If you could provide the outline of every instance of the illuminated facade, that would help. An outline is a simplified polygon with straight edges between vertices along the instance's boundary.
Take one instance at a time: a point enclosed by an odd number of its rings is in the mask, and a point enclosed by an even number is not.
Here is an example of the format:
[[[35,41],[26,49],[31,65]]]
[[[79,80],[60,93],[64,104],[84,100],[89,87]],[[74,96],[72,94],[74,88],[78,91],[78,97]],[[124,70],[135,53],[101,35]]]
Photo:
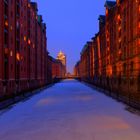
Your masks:
[[[42,17],[37,14],[38,9],[37,8],[37,4],[34,2],[30,2],[30,0],[23,0],[25,1],[17,0],[0,0],[1,5],[0,6],[1,11],[0,12],[0,68],[0,96],[4,97],[5,96],[9,97],[14,95],[40,87],[46,84],[47,80],[47,62],[48,54],[46,48],[46,39],[47,41],[46,34],[46,26],[43,22]]]
[[[75,71],[78,71],[77,73],[81,77],[86,81],[85,77],[89,77],[89,69],[91,74],[93,72],[93,78],[90,74],[90,80],[87,82],[91,82],[96,85],[104,89],[109,91],[109,95],[119,99],[133,106],[140,107],[140,0],[117,0],[117,2],[110,1],[106,1],[105,5],[106,11],[106,15],[99,16],[99,32],[92,39],[92,52],[86,52],[87,50],[86,48],[81,55],[81,59],[75,67]],[[93,56],[93,63],[90,63],[90,66],[88,65],[90,61],[86,58],[88,54],[92,58]],[[79,72],[80,69],[84,70],[83,75]],[[90,69],[91,66],[94,69]]]
[[[47,63],[46,67],[47,71],[46,70],[47,73],[47,84],[49,84],[53,82],[52,75],[52,58],[48,53],[46,59]]]
[[[80,68],[79,64],[80,66],[80,61],[78,61],[75,66],[74,69],[74,74],[76,77],[80,77],[80,69],[78,68]]]
[[[60,51],[57,56],[57,59],[61,61],[64,66],[66,66],[66,55],[61,51]]]
[[[66,55],[61,51],[60,51],[57,56],[57,60],[61,61],[65,68],[65,75],[66,73]]]
[[[52,57],[51,61],[52,65],[52,77],[53,79],[58,78],[64,78],[66,73],[66,68],[64,64],[63,65],[62,61],[59,60]]]

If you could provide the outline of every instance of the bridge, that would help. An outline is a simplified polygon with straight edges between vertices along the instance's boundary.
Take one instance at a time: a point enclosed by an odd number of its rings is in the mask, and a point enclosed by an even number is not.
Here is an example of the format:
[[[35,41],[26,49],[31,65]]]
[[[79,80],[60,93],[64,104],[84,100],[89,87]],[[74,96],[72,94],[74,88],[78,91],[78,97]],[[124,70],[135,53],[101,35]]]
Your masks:
[[[53,78],[53,82],[56,83],[54,82],[58,82],[62,80],[68,79],[72,79],[81,80],[81,78],[77,76],[72,76],[74,75],[70,76],[60,77],[57,77]]]

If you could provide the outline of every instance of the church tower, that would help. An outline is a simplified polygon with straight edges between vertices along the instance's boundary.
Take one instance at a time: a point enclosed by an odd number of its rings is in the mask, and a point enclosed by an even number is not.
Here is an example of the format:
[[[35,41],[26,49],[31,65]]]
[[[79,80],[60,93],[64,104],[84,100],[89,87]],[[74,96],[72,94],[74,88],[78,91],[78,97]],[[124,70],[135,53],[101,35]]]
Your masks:
[[[57,56],[57,60],[61,61],[65,68],[65,74],[66,72],[66,55],[61,51],[60,51]]]
[[[66,55],[61,51],[60,51],[57,56],[57,59],[61,61],[64,66],[66,66]]]

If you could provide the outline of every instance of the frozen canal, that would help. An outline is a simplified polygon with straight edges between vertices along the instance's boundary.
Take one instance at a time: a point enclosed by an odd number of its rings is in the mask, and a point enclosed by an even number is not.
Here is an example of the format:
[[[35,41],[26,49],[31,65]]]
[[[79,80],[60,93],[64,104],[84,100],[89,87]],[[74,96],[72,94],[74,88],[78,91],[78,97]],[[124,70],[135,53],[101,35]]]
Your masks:
[[[0,111],[0,140],[140,140],[140,116],[136,114],[131,113],[125,109],[125,105],[119,103],[114,100],[95,90],[85,85],[74,80],[66,80],[47,89],[25,101],[21,102],[6,110]]]

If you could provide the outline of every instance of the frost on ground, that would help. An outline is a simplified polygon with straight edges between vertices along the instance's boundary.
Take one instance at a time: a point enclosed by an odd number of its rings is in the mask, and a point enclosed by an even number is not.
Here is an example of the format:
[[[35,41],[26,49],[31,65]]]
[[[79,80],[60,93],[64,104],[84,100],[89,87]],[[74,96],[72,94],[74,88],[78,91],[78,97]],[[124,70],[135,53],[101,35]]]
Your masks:
[[[41,92],[28,100],[21,102],[6,110],[0,111],[0,140],[140,140],[140,116],[127,111],[122,103],[119,103],[96,90],[74,80],[65,80]]]

